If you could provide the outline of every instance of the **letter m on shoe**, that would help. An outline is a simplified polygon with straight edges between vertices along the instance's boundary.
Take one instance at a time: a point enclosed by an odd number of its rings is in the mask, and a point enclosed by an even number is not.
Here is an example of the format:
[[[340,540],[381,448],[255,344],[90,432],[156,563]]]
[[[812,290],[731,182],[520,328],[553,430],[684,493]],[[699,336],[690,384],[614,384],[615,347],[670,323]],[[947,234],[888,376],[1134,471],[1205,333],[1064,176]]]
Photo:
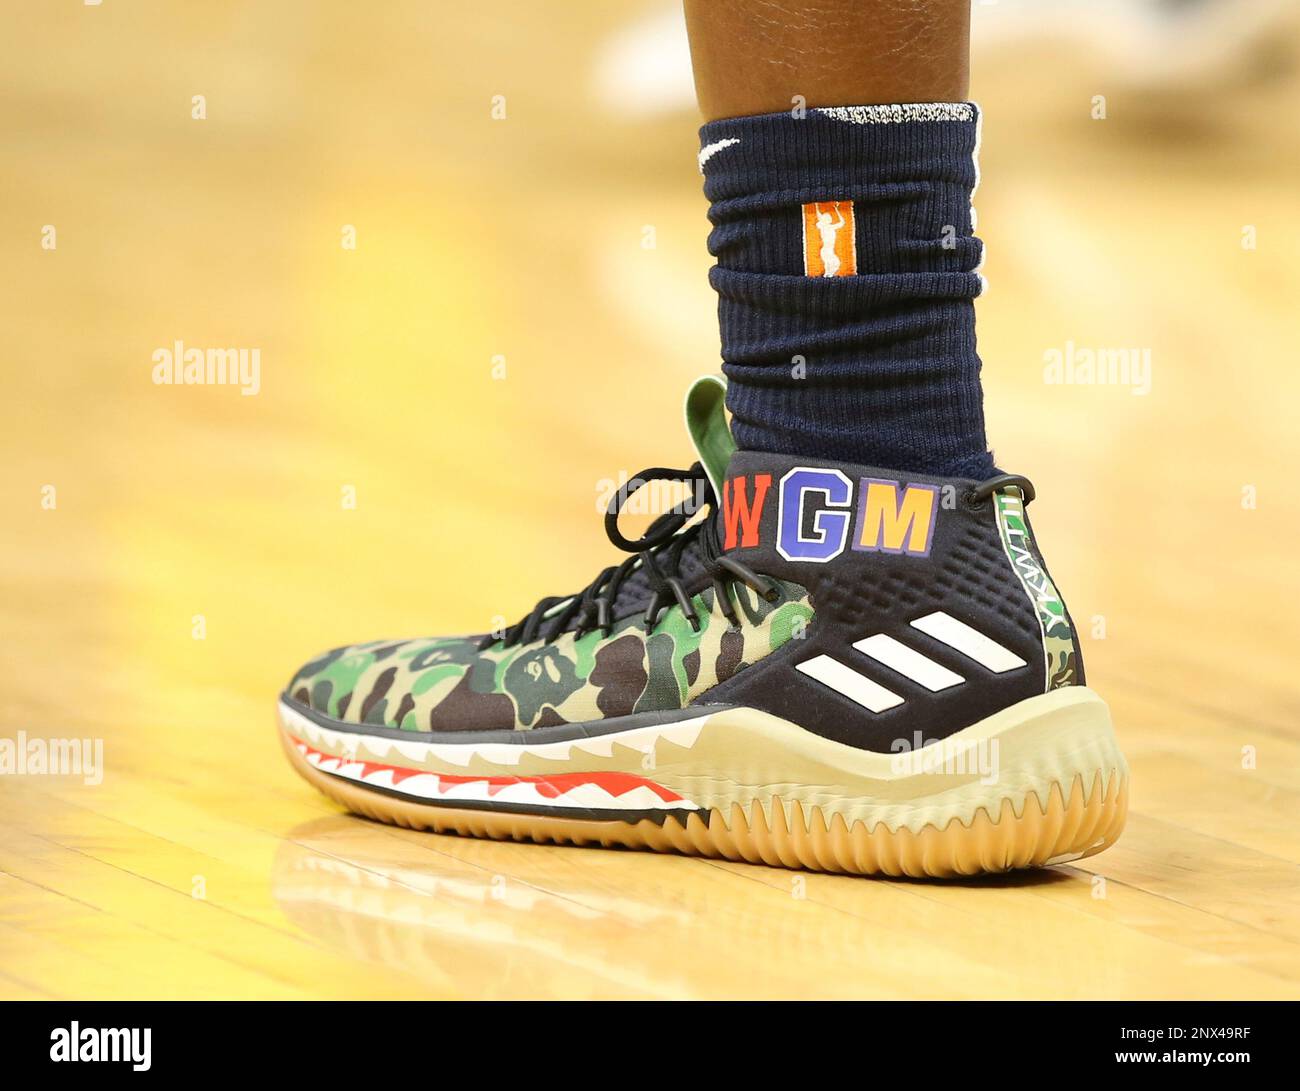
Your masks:
[[[916,484],[904,486],[899,481],[864,478],[861,482],[857,534],[852,548],[861,551],[872,551],[919,556],[929,556],[939,504],[937,486]]]
[[[723,482],[723,510],[725,534],[724,550],[735,549],[738,543],[743,548],[756,547],[759,543],[759,530],[764,503],[772,482],[771,474],[754,475],[752,503],[748,489],[749,475],[740,475]]]

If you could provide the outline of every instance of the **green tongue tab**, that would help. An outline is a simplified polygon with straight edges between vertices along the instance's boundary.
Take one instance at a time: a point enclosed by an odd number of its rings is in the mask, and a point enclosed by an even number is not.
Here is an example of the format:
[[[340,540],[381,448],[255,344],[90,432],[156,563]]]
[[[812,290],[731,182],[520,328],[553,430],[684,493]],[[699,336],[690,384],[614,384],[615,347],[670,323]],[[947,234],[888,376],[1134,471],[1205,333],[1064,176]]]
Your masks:
[[[729,460],[736,448],[725,414],[726,378],[720,374],[708,374],[696,379],[687,392],[684,409],[687,429],[716,495],[721,497],[722,483]]]

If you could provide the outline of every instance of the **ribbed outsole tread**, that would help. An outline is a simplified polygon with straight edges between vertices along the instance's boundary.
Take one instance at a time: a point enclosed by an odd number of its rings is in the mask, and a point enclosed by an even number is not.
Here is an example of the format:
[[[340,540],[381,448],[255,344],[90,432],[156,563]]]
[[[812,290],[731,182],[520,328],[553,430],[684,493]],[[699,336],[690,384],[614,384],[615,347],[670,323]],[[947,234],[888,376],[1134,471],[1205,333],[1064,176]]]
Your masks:
[[[660,824],[645,818],[635,823],[475,810],[412,802],[365,789],[311,767],[287,741],[286,750],[297,771],[330,798],[364,817],[417,830],[538,843],[644,849],[838,873],[939,878],[1008,871],[1094,855],[1119,839],[1127,815],[1128,777],[1115,770],[1107,781],[1099,771],[1088,785],[1077,775],[1065,793],[1059,783],[1052,784],[1045,808],[1034,793],[1023,800],[1018,814],[1011,798],[1001,799],[995,816],[980,808],[968,826],[955,819],[942,828],[930,824],[915,832],[904,827],[892,831],[882,823],[869,830],[861,820],[850,827],[838,813],[828,821],[822,808],[793,803],[788,810],[775,797],[766,809],[756,800],[747,811],[736,803],[727,815],[718,809],[689,815],[684,822],[670,815]]]

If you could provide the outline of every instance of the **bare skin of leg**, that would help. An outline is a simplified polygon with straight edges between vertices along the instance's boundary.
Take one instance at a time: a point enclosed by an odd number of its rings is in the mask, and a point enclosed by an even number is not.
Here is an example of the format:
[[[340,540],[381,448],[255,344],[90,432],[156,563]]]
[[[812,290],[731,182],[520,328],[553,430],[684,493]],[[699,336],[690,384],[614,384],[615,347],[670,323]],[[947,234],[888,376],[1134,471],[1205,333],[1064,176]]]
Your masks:
[[[789,110],[796,104],[817,107],[890,103],[965,101],[969,88],[969,0],[684,0],[697,96],[706,121]]]

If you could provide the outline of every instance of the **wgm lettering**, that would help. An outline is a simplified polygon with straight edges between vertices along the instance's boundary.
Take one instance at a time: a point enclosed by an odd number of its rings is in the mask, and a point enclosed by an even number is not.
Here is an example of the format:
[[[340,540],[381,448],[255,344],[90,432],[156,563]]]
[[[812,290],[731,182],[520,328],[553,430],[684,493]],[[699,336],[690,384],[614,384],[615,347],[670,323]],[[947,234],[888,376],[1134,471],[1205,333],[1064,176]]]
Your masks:
[[[858,503],[853,502],[855,484],[839,469],[797,466],[780,478],[776,550],[787,560],[825,564],[847,549],[925,557],[930,554],[940,503],[940,487],[926,484],[907,484],[891,479],[862,478],[856,483]],[[737,475],[723,483],[724,549],[759,547],[762,515],[771,484],[771,475]]]

